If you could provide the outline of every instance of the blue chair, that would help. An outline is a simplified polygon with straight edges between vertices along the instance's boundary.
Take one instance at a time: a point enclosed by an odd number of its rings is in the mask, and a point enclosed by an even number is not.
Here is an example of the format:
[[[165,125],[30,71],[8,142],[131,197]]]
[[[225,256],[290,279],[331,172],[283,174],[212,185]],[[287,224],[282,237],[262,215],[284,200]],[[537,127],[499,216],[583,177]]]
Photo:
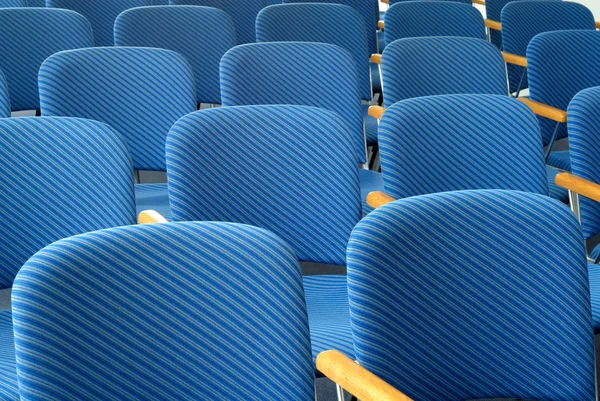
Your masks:
[[[315,400],[308,326],[300,271],[293,250],[275,235],[258,228],[232,224],[195,222],[124,227],[85,234],[60,241],[40,251],[28,261],[18,275],[13,292],[13,301],[19,380],[22,400],[52,399],[119,400],[129,399],[166,400],[234,399],[240,397],[250,400]]]
[[[219,0],[170,0],[170,5],[185,5],[204,6],[218,8],[223,10],[230,15],[234,25],[237,39],[236,44],[252,43],[256,42],[255,27],[256,18],[261,9],[268,5],[266,0],[229,0],[225,1]]]
[[[594,17],[590,10],[578,3],[555,1],[535,1],[516,1],[508,4],[503,8],[501,16],[502,30],[502,41],[504,51],[521,56],[526,56],[527,47],[532,38],[538,34],[543,32],[563,30],[583,29],[596,30]],[[527,69],[516,65],[508,64],[509,89],[511,93],[518,93],[523,89],[528,87],[527,76]]]
[[[589,401],[595,400],[594,348],[587,267],[580,225],[566,206],[546,196],[518,191],[482,190],[434,194],[400,200],[375,211],[360,222],[353,231],[348,247],[348,286],[352,326],[357,362],[415,400],[519,399]]]
[[[327,43],[339,46],[351,53],[355,61],[358,75],[360,95],[362,100],[369,103],[373,101],[373,91],[371,83],[370,56],[363,18],[352,7],[339,4],[296,3],[298,4],[283,4],[267,7],[259,13],[256,22],[257,42],[279,42],[283,41],[314,42]],[[366,131],[367,144],[372,145],[377,142],[377,121],[368,115],[368,103],[363,106],[363,115]]]
[[[47,7],[73,10],[85,16],[90,22],[93,29],[94,41],[95,46],[114,46],[114,37],[113,28],[116,17],[123,11],[130,8],[149,5],[148,0],[104,0],[100,1],[96,0],[46,0]]]
[[[345,249],[350,232],[361,217],[359,179],[354,146],[347,126],[341,118],[331,111],[313,107],[282,105],[261,106],[224,107],[199,111],[184,117],[174,125],[167,139],[167,170],[173,221],[222,221],[249,224],[270,230],[291,245],[300,261],[345,266]],[[303,278],[311,332],[313,358],[321,351],[334,347],[351,356],[353,351],[349,322],[345,276],[334,275],[339,269],[329,266],[330,275],[308,276]],[[207,166],[202,163],[210,154],[215,162]]]
[[[122,137],[109,127],[99,122],[70,118],[43,118],[28,118],[0,119],[0,176],[3,184],[0,189],[0,202],[4,205],[0,209],[0,288],[10,288],[19,269],[33,254],[50,243],[69,236],[99,229],[135,223],[135,207],[131,159]],[[19,399],[12,332],[11,311],[0,311],[0,398],[5,399]]]
[[[40,8],[46,7],[46,0],[25,0],[27,4],[28,7],[42,7]]]
[[[472,4],[472,0],[433,0],[436,1],[441,1],[457,3],[461,3],[470,5]],[[389,0],[388,3],[390,7],[396,4],[408,2],[414,0]],[[431,0],[426,0],[429,1]]]
[[[0,118],[6,118],[11,117],[11,113],[10,98],[6,81],[4,74],[0,70]]]
[[[40,66],[45,59],[58,51],[79,48],[88,47],[93,44],[91,27],[86,19],[77,13],[66,10],[28,8],[0,9],[0,35],[3,39],[0,43],[0,68],[5,75],[10,95],[10,102],[13,111],[35,110],[40,108],[37,77]]]
[[[165,140],[171,126],[181,117],[196,110],[196,99],[191,68],[182,56],[170,50],[148,48],[109,47],[86,49],[57,53],[44,62],[39,75],[42,116],[66,116],[87,118],[105,122],[123,135],[131,153],[135,170],[165,171]],[[139,211],[153,208],[169,217],[168,197],[166,184],[137,184],[136,189],[136,203]]]
[[[191,65],[195,81],[197,103],[220,104],[219,63],[224,53],[235,45],[235,33],[232,21],[228,14],[219,9],[194,6],[155,6],[151,7],[140,7],[127,10],[118,16],[115,22],[115,46],[131,46],[165,48],[175,51],[183,55]]]
[[[384,33],[386,45],[396,40],[405,38],[435,36],[453,36],[486,39],[486,31],[482,15],[477,9],[470,5],[452,1],[402,1],[389,8],[385,15],[385,29]]]
[[[26,7],[27,5],[27,1],[25,0],[0,0],[0,8],[5,8],[22,7]]]

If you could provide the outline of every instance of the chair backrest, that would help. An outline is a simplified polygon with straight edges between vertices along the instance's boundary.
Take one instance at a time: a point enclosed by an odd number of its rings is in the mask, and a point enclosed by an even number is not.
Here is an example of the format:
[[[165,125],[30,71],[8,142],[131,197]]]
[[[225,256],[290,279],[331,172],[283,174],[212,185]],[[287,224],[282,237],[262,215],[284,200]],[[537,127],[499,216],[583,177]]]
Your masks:
[[[170,0],[170,5],[189,5],[215,7],[223,10],[231,16],[235,29],[237,39],[236,44],[252,43],[256,42],[255,25],[256,18],[261,9],[268,5],[267,0]]]
[[[117,16],[126,9],[142,6],[146,6],[149,4],[148,0],[104,0],[100,1],[96,0],[47,0],[47,7],[73,10],[85,16],[90,22],[93,29],[94,41],[95,46],[114,46],[114,23]]]
[[[42,116],[66,116],[87,118],[105,122],[124,136],[131,152],[135,169],[165,171],[164,145],[167,134],[172,125],[182,116],[196,110],[196,100],[191,69],[184,57],[173,51],[163,49],[124,47],[107,47],[75,50],[57,53],[46,60],[40,70],[40,92]]]
[[[345,248],[350,232],[361,216],[361,206],[357,164],[347,127],[337,114],[310,106],[265,106],[226,107],[200,111],[184,117],[173,126],[167,141],[167,170],[172,217],[176,221],[195,221],[200,220],[237,222],[262,227],[280,236],[294,248],[300,260],[341,265],[345,265]],[[213,161],[209,167],[202,161],[211,156]],[[215,202],[215,191],[217,187],[221,189]]]
[[[125,11],[115,20],[115,46],[133,46],[163,48],[173,50],[185,56],[192,68],[194,74],[197,100],[200,103],[220,104],[219,63],[224,53],[235,45],[235,33],[232,21],[228,14],[222,10],[210,7],[188,6],[154,6],[134,8]]]
[[[27,7],[27,1],[25,0],[0,0],[0,8],[24,7]]]
[[[383,177],[385,192],[396,199],[437,192],[473,189],[506,189],[533,192],[548,195],[547,179],[538,123],[536,117],[526,105],[507,96],[493,95],[446,95],[409,99],[397,103],[386,110],[379,127],[379,139]]]
[[[470,5],[451,1],[405,1],[397,4],[389,8],[385,15],[385,41],[387,45],[397,39],[416,37],[439,36],[447,36],[470,37],[486,40],[486,31],[482,15],[477,9]]]
[[[82,16],[72,11],[64,10],[33,8],[9,8],[0,10],[0,67],[5,75],[10,94],[11,106],[13,111],[39,109],[38,83],[37,78],[40,66],[45,59],[58,51],[93,46],[91,24]]]
[[[584,29],[595,30],[595,21],[592,12],[584,6],[578,3],[557,1],[517,1],[507,4],[503,9],[501,15],[503,49],[510,53],[525,56],[528,44],[535,35],[543,32],[563,30]],[[521,67],[508,64],[508,74],[511,93],[528,87],[526,69]]]
[[[122,137],[105,124],[88,120],[65,118],[33,118],[0,119],[0,176],[2,184],[0,188],[0,267],[0,288],[10,287],[19,268],[36,252],[52,242],[73,235],[104,228],[135,223],[135,209],[133,187],[133,176],[130,157]]]
[[[283,3],[330,3],[346,5],[354,8],[363,19],[369,47],[369,52],[373,54],[378,52],[377,33],[377,22],[379,19],[379,14],[378,10],[375,6],[373,0],[283,0]]]
[[[257,42],[273,42],[288,41],[328,43],[342,47],[352,54],[356,65],[359,80],[361,99],[366,100],[372,100],[371,76],[369,61],[370,56],[363,18],[352,7],[339,4],[296,3],[298,4],[283,4],[267,7],[260,12],[256,21]]]
[[[387,107],[398,101],[409,98],[433,95],[465,93],[507,95],[506,73],[505,64],[501,54],[496,47],[481,39],[457,37],[425,37],[401,39],[390,43],[382,54],[382,75],[385,107]]]
[[[240,397],[251,400],[314,400],[314,374],[300,268],[291,248],[272,233],[254,227],[221,223],[194,222],[123,227],[86,234],[60,241],[37,253],[20,271],[13,290],[13,313],[21,399],[150,400],[226,400]]]
[[[587,30],[573,30],[541,33],[534,37],[529,44],[527,51],[530,98],[560,109],[566,110],[571,99],[581,90],[600,85],[600,32]],[[540,117],[540,124],[544,146],[549,143],[556,126],[556,122]],[[567,136],[567,126],[563,123],[557,135],[558,139]]]
[[[465,4],[472,5],[472,1],[468,0],[420,0],[423,1],[439,1],[457,3],[461,3]],[[405,3],[414,0],[389,0],[388,3],[391,9],[391,6],[400,3]]]
[[[6,118],[11,117],[11,113],[10,98],[8,89],[6,81],[4,74],[0,70],[0,118]]]
[[[600,87],[594,87],[583,90],[573,97],[568,108],[569,152],[573,174],[596,183],[600,183],[600,160],[598,156],[600,152]],[[580,211],[584,237],[591,238],[600,232],[600,207],[599,203],[584,197],[580,197]]]
[[[222,57],[220,70],[222,102],[224,106],[279,104],[291,104],[321,107],[338,113],[348,126],[356,148],[358,162],[366,162],[365,138],[357,71],[352,55],[346,50],[338,46],[320,43],[298,42],[273,42],[249,44],[233,48]]]
[[[46,0],[25,0],[25,3],[26,1],[28,7],[46,7]]]
[[[353,232],[348,247],[348,284],[351,320],[357,361],[415,400],[517,399],[591,401],[595,399],[594,346],[586,256],[579,223],[565,205],[546,196],[516,191],[482,190],[433,194],[401,200],[374,211],[359,223]]]

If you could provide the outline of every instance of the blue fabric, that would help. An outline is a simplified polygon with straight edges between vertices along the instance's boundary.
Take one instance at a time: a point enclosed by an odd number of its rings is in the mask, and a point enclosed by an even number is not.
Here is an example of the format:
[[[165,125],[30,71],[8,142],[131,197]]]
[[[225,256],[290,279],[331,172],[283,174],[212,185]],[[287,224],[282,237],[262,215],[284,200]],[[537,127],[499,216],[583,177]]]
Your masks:
[[[532,39],[527,49],[530,98],[560,109],[566,110],[572,98],[583,89],[600,85],[600,32],[588,30],[563,31],[547,32],[539,34]],[[540,124],[544,146],[548,145],[556,125],[554,121],[540,117]],[[557,139],[567,137],[567,129],[566,124],[561,124]]]
[[[373,0],[283,0],[283,3],[330,3],[346,5],[354,8],[363,19],[368,42],[368,48],[370,54],[378,53],[377,34],[378,29],[377,24],[379,17],[378,6],[375,5]]]
[[[46,7],[46,0],[25,0],[27,4],[28,7]]]
[[[0,313],[0,399],[5,400],[20,400],[17,378],[15,353],[13,329],[12,318],[12,312],[3,309]]]
[[[114,42],[114,35],[113,30],[116,17],[122,12],[130,8],[144,6],[149,4],[148,0],[103,0],[100,2],[96,0],[47,0],[47,7],[51,8],[66,9],[72,10],[86,17],[90,22],[93,30],[94,42],[94,46],[113,46]]]
[[[480,39],[457,37],[425,37],[421,38],[409,38],[397,40],[388,45],[382,56],[382,66],[385,106],[388,107],[400,100],[416,97],[432,95],[460,93],[473,93],[507,95],[507,91],[505,63],[500,52],[493,45]]]
[[[587,266],[580,226],[568,207],[546,196],[516,191],[481,190],[435,194],[400,200],[374,211],[359,223],[353,232],[348,248],[348,281],[349,303],[357,362],[415,400],[436,400],[459,401],[468,399],[511,398],[543,400],[590,401],[595,400],[594,346]]]
[[[26,7],[27,5],[27,1],[25,0],[0,0],[0,8],[5,8],[22,7]]]
[[[549,156],[548,160],[548,164],[550,165],[566,171],[570,171],[571,169],[570,156],[569,151],[553,151]]]
[[[592,12],[584,6],[578,3],[557,1],[516,1],[506,5],[503,9],[501,14],[503,50],[517,55],[526,56],[527,47],[532,38],[539,33],[551,31],[581,29],[595,30],[595,21]],[[523,89],[528,87],[527,77],[525,68],[508,64],[508,74],[511,92],[515,92],[519,89]]]
[[[385,37],[386,45],[401,38],[436,36],[448,36],[471,37],[486,40],[486,32],[483,18],[480,12],[470,4],[465,4],[452,1],[405,1],[396,4],[388,9],[385,16]]]
[[[0,67],[5,75],[9,90],[11,107],[13,111],[38,109],[40,105],[37,79],[40,66],[45,59],[58,51],[92,46],[92,32],[89,22],[82,16],[72,11],[62,10],[23,8],[8,8],[0,10]]]
[[[466,0],[433,0],[436,1],[441,1],[454,2],[463,3],[471,5],[472,3],[472,1]],[[389,3],[388,3],[391,9],[392,4],[393,5],[400,3],[408,2],[414,0],[389,0]]]
[[[164,145],[167,134],[172,125],[180,118],[196,109],[196,100],[191,69],[184,57],[173,51],[160,49],[124,47],[108,47],[84,49],[58,53],[45,60],[39,75],[42,116],[72,116],[92,119],[105,122],[123,135],[130,149],[135,169],[165,171]]]
[[[566,204],[570,203],[569,202],[569,195],[568,190],[559,186],[555,183],[555,179],[556,175],[562,171],[555,168],[547,165],[546,168],[547,177],[549,192],[549,194],[552,198],[557,199]]]
[[[183,55],[191,65],[195,80],[196,96],[199,103],[220,104],[219,65],[221,58],[225,52],[235,45],[235,32],[233,24],[228,14],[221,10],[209,7],[187,6],[155,6],[130,9],[120,14],[115,23],[115,46],[131,46],[165,48],[175,51]]]
[[[136,184],[135,187],[136,213],[138,216],[142,211],[151,210],[156,211],[169,221],[171,220],[171,214],[168,193],[168,188],[166,183],[161,183],[157,184]]]
[[[366,138],[367,145],[373,145],[377,143],[378,120],[376,118],[369,116],[368,112],[371,105],[367,104],[363,104],[362,107],[364,125],[364,129]]]
[[[268,5],[267,0],[229,0],[225,1],[221,0],[170,0],[170,5],[188,5],[214,7],[223,10],[230,15],[234,25],[237,40],[236,44],[252,43],[256,42],[255,23],[259,11]]]
[[[446,95],[409,99],[398,103],[387,109],[380,123],[379,138],[381,161],[385,192],[396,199],[431,193],[471,189],[511,189],[548,195],[546,170],[536,117],[526,105],[508,96],[490,95]]]
[[[255,227],[220,223],[194,222],[123,227],[86,234],[60,241],[37,253],[21,270],[13,288],[13,313],[21,400],[202,400],[227,400],[241,397],[246,400],[314,400],[314,381],[307,316],[300,269],[293,250],[275,235]]]
[[[11,112],[10,99],[7,85],[6,80],[4,74],[0,70],[0,118],[7,118],[11,116]]]
[[[350,135],[355,145],[357,162],[366,163],[365,138],[357,72],[352,56],[348,51],[338,46],[321,43],[295,42],[274,42],[249,44],[235,47],[227,52],[222,59],[220,69],[222,102],[224,106],[256,105],[265,104],[292,104],[321,107],[339,113],[350,129]]]
[[[590,286],[591,299],[592,311],[592,315],[595,332],[597,334],[600,330],[600,266],[592,263],[588,263],[588,270]]]
[[[360,169],[359,172],[360,185],[361,197],[362,203],[363,215],[366,215],[371,212],[373,208],[367,204],[366,199],[369,193],[377,191],[384,191],[383,179],[383,175],[376,171]]]
[[[370,56],[363,18],[356,10],[349,6],[337,4],[296,3],[298,4],[283,4],[267,7],[260,12],[256,21],[256,33],[258,42],[274,42],[287,41],[328,43],[342,47],[352,54],[356,65],[360,88],[361,99],[370,101],[372,97],[371,80],[369,68],[369,60]]]
[[[48,244],[65,237],[102,228],[131,224],[136,220],[134,201],[133,176],[131,162],[126,146],[121,136],[104,124],[89,120],[57,118],[28,118],[0,119],[0,180],[3,184],[0,188],[0,222],[0,249],[9,251],[0,252],[0,288],[10,287],[18,270],[29,257]]]

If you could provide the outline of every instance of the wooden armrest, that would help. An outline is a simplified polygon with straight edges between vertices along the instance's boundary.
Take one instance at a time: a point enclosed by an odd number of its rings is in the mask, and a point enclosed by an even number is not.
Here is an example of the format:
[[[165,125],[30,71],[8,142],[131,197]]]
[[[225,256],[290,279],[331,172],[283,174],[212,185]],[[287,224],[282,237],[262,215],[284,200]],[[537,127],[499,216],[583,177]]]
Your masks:
[[[367,199],[367,204],[375,209],[385,205],[396,200],[383,192],[379,191],[375,191],[368,194]]]
[[[402,393],[380,378],[347,357],[338,351],[331,350],[320,353],[317,358],[317,369],[322,373],[361,401],[412,401],[412,399]]]
[[[518,98],[518,100],[528,105],[535,114],[555,121],[561,123],[567,122],[567,112],[563,110],[535,101],[528,98]]]
[[[379,106],[370,106],[368,110],[368,115],[375,118],[380,120],[382,117],[385,111],[385,110],[383,107]]]
[[[526,57],[502,51],[502,55],[506,63],[512,64],[523,67],[527,67],[527,61]]]
[[[597,29],[600,29],[600,22],[595,22],[595,25]]]
[[[374,54],[370,56],[370,61],[376,64],[381,64],[381,60],[382,56],[381,54]]]
[[[383,20],[379,20],[378,23],[378,28],[383,29],[385,28],[385,24]]]
[[[487,27],[493,30],[500,31],[502,30],[502,26],[500,22],[488,19],[485,19],[484,22],[486,27]]]
[[[385,4],[389,4],[389,0],[380,0],[381,2]]]
[[[162,215],[157,212],[153,210],[145,210],[140,213],[138,217],[138,224],[147,224],[164,223],[168,223],[168,222]]]
[[[587,198],[600,202],[600,185],[569,173],[561,173],[556,175],[555,179],[555,183],[559,186],[566,189],[579,194]]]
[[[472,0],[472,2],[473,4],[484,5],[486,4],[484,0]]]

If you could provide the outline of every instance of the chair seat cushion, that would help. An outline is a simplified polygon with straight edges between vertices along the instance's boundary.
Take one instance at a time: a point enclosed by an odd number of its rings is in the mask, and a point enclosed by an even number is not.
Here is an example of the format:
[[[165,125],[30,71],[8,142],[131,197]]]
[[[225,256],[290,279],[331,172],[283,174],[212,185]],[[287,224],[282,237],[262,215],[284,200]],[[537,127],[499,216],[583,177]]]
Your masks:
[[[591,298],[592,314],[593,324],[595,333],[600,333],[600,265],[592,263],[588,263],[588,273],[589,277]],[[599,249],[596,246],[595,250]]]
[[[366,199],[369,193],[376,191],[383,191],[383,178],[381,173],[375,171],[369,170],[360,169],[359,171],[360,187],[363,212],[364,217],[371,212],[373,208],[367,204]]]
[[[548,164],[557,168],[567,171],[571,171],[571,165],[569,151],[554,151],[550,153],[548,160]]]
[[[376,118],[369,116],[368,112],[370,105],[366,104],[367,105],[362,105],[363,113],[363,118],[364,120],[367,143],[368,147],[377,143],[377,137],[378,123]]]
[[[168,188],[166,183],[162,183],[160,184],[139,184],[135,185],[135,193],[137,214],[145,210],[155,210],[168,220],[171,220],[171,214],[168,193]]]
[[[19,400],[19,394],[17,378],[14,339],[11,310],[2,310],[0,313],[0,400]]]
[[[569,202],[569,196],[567,190],[555,184],[555,178],[557,174],[561,172],[561,171],[547,165],[547,175],[549,191],[549,195],[553,198],[559,200],[567,205]]]
[[[354,359],[353,339],[351,330],[346,276],[334,275],[320,275],[316,276],[305,276],[303,280],[310,330],[313,358],[315,362],[318,354],[323,351],[335,349]]]

